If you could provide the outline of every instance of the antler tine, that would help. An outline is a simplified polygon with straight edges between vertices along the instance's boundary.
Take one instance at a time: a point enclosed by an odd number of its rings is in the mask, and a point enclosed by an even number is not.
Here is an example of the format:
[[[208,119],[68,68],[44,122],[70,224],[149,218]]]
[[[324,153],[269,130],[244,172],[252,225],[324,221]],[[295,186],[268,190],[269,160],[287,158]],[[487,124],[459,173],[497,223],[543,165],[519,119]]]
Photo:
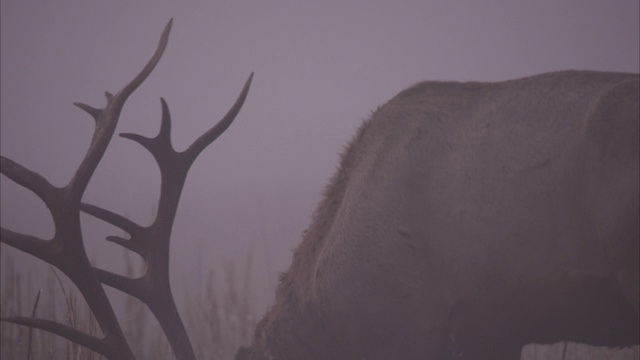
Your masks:
[[[253,71],[246,81],[238,97],[233,105],[227,113],[218,123],[205,133],[198,138],[185,152],[189,154],[188,156],[192,158],[191,161],[194,161],[201,151],[209,145],[229,127],[241,109],[248,94],[254,74]]]
[[[60,269],[79,289],[97,320],[104,334],[104,339],[82,337],[63,325],[38,319],[6,318],[4,320],[53,332],[98,352],[109,359],[135,359],[125,338],[99,277],[90,263],[84,247],[80,220],[81,198],[114,133],[122,109],[128,97],[141,85],[158,63],[167,45],[172,23],[171,19],[165,27],[156,50],[141,72],[121,90],[114,95],[107,95],[107,105],[101,110],[82,103],[74,104],[90,114],[96,122],[93,138],[87,153],[69,183],[63,188],[54,187],[43,177],[6,158],[2,157],[2,173],[17,183],[31,190],[45,202],[52,216],[55,228],[55,234],[52,240],[48,241],[2,228],[0,241],[37,257]],[[130,224],[124,224],[123,228],[135,228]]]
[[[32,170],[30,170],[8,158],[0,155],[0,172],[16,183],[30,190],[48,205],[55,200],[54,190],[55,188],[48,180]]]
[[[104,109],[95,109],[87,105],[80,103],[73,103],[77,106],[92,115],[96,121],[96,129],[89,149],[86,155],[68,186],[71,196],[75,201],[79,202],[89,182],[111,139],[114,132],[122,109],[127,99],[146,79],[158,63],[166,48],[168,43],[168,38],[172,25],[172,19],[166,24],[155,52],[138,75],[121,90],[114,95],[107,94],[107,104]]]
[[[172,27],[173,19],[170,19],[166,25],[162,33],[156,50],[148,62],[139,74],[127,85],[118,93],[113,97],[122,97],[122,102],[124,102],[146,79],[150,74],[158,63],[164,52],[168,44],[169,35]]]
[[[0,155],[0,172],[16,183],[30,190],[40,198],[50,209],[54,207],[60,190],[52,185],[49,181],[36,172],[32,171],[8,158]],[[56,260],[50,244],[44,240],[37,237],[12,231],[3,227],[0,230],[0,241],[47,262],[51,262]]]

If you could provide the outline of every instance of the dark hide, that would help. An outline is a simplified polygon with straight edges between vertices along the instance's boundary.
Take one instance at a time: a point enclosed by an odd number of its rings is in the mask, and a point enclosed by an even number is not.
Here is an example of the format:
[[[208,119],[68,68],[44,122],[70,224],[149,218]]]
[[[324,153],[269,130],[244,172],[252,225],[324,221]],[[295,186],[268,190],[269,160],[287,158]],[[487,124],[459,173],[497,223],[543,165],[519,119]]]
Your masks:
[[[363,125],[341,158],[341,167],[327,188],[301,244],[295,250],[292,266],[281,278],[274,304],[257,327],[252,348],[241,350],[237,359],[424,359],[447,358],[480,359],[518,359],[523,344],[550,343],[566,340],[601,346],[627,346],[638,344],[639,334],[639,105],[638,74],[565,71],[498,83],[424,82],[405,90],[375,112]]]

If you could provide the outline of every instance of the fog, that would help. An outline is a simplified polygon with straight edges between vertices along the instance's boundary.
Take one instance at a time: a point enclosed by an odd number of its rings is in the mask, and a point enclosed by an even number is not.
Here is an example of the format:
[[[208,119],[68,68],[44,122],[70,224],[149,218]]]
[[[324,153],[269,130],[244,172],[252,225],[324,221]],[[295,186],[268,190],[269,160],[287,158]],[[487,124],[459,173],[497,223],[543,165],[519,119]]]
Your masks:
[[[220,271],[234,264],[240,274],[249,255],[255,312],[261,313],[272,299],[278,272],[284,271],[329,177],[339,164],[339,152],[370,112],[407,86],[422,80],[498,81],[563,69],[580,69],[639,72],[639,4],[637,0],[509,1],[336,1],[61,1],[1,0],[1,153],[62,186],[68,182],[87,149],[93,132],[93,120],[71,104],[77,100],[99,108],[105,105],[104,91],[116,92],[136,75],[154,51],[162,29],[170,18],[175,19],[168,46],[160,64],[124,107],[117,132],[134,132],[153,137],[159,129],[161,96],[167,100],[173,117],[173,144],[181,151],[225,114],[252,70],[256,74],[248,98],[235,123],[198,158],[187,180],[173,232],[171,273],[174,289],[180,293],[186,283],[198,286],[194,275],[199,265]],[[83,199],[128,216],[148,225],[159,195],[159,171],[147,150],[128,140],[115,136]],[[47,238],[54,233],[48,212],[39,199],[1,176],[1,226]],[[90,256],[97,266],[122,272],[122,250],[102,239],[121,232],[88,217],[83,218]],[[14,257],[24,271],[47,271],[45,267],[3,244],[2,252]]]

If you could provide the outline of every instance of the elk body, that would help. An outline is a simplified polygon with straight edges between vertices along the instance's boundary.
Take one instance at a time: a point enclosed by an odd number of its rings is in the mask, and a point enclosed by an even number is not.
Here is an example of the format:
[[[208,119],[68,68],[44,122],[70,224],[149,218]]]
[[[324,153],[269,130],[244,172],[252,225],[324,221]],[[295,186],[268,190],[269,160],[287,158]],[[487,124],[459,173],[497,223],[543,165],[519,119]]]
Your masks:
[[[282,275],[273,305],[257,327],[252,349],[240,349],[237,359],[517,359],[524,344],[569,341],[612,347],[639,344],[639,82],[637,74],[566,71],[495,83],[424,82],[405,90],[377,110],[361,127],[342,156],[341,166],[328,186],[301,244],[296,248],[291,268]]]
[[[638,74],[568,71],[497,83],[462,83],[426,82],[407,89],[379,109],[364,123],[343,155],[340,169],[331,181],[295,254],[291,268],[281,276],[274,304],[256,328],[252,347],[240,349],[236,358],[293,360],[316,359],[516,359],[523,344],[556,342],[566,340],[604,346],[627,346],[638,344],[639,264],[639,143]],[[170,139],[170,115],[163,99],[161,132],[154,138],[122,134],[146,148],[159,164],[162,182],[156,219],[147,228],[100,207],[81,202],[85,190],[110,141],[126,99],[150,74],[166,48],[171,21],[162,35],[157,51],[139,75],[115,95],[107,94],[107,104],[103,109],[77,104],[97,121],[91,147],[68,185],[58,189],[40,175],[2,156],[1,174],[39,195],[51,212],[56,231],[50,241],[2,228],[0,241],[55,265],[79,288],[105,335],[101,339],[51,321],[17,316],[1,320],[50,331],[93,350],[109,359],[134,359],[102,285],[106,284],[144,301],[161,325],[178,360],[196,358],[174,302],[169,283],[169,238],[182,188],[189,168],[197,156],[230,125],[247,97],[251,76],[228,114],[182,153],[174,151]],[[91,266],[84,248],[80,224],[81,211],[121,228],[130,235],[129,239],[113,236],[107,239],[141,255],[148,271],[140,278],[132,279]]]

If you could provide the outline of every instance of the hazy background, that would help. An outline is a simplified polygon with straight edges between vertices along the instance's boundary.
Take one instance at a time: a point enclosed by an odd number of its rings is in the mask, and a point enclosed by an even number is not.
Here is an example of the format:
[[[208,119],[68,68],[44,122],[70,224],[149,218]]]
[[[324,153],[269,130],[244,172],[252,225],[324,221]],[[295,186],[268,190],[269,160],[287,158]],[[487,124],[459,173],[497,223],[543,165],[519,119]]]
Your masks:
[[[164,26],[170,18],[175,19],[167,50],[157,69],[125,105],[117,132],[135,132],[152,137],[159,129],[161,95],[168,101],[174,121],[173,134],[175,148],[182,150],[227,112],[251,70],[256,74],[246,103],[232,127],[199,157],[188,178],[175,225],[172,246],[172,275],[174,291],[181,292],[186,282],[196,286],[201,279],[192,279],[198,263],[216,270],[233,263],[240,273],[251,248],[255,310],[261,313],[272,298],[278,272],[288,268],[292,248],[298,243],[326,181],[338,165],[340,150],[370,112],[407,86],[426,79],[496,81],[563,69],[582,69],[639,72],[639,0],[510,1],[171,1],[1,0],[1,153],[44,175],[57,185],[66,184],[85,153],[92,135],[93,120],[71,104],[76,100],[102,108],[105,90],[115,92],[134,77],[152,54]],[[85,200],[116,211],[148,224],[159,194],[159,173],[150,155],[135,143],[116,136],[86,193]],[[48,212],[39,199],[2,176],[1,183],[1,226],[46,237],[54,234]],[[92,259],[101,267],[121,271],[122,250],[101,240],[120,231],[86,217],[84,223]],[[3,244],[2,251],[16,258],[25,272],[36,273],[49,270]]]

